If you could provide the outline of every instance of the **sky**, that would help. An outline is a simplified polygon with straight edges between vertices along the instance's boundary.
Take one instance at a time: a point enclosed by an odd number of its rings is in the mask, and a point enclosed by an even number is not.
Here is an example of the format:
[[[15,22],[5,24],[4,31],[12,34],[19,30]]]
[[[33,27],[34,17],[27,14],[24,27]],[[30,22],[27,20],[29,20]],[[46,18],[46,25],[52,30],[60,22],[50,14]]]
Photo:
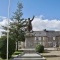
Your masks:
[[[60,26],[59,28],[60,22],[60,0],[10,0],[10,18],[12,17],[14,11],[15,13],[16,10],[18,1],[21,2],[22,2],[23,6],[22,13],[23,11],[23,16],[21,17],[26,18],[32,18],[34,14],[35,17],[32,23],[33,27],[33,30],[37,30],[35,31],[39,30],[39,31],[44,29],[51,30],[60,30]],[[1,0],[0,3],[0,24],[5,25],[7,24],[5,24],[6,20],[5,22],[6,18],[8,18],[8,2],[9,0]],[[1,27],[0,29],[1,31]]]
[[[17,7],[17,2],[19,2],[17,1],[22,2],[23,6],[23,10],[22,8],[23,12],[23,17],[26,18],[34,16],[33,15],[37,16],[42,15],[45,17],[43,18],[52,19],[60,19],[60,12],[59,14],[60,10],[60,0],[10,0],[10,17],[14,14],[12,13],[15,12]],[[8,2],[9,0],[1,0],[0,3],[0,16],[2,16],[7,17],[8,15]]]

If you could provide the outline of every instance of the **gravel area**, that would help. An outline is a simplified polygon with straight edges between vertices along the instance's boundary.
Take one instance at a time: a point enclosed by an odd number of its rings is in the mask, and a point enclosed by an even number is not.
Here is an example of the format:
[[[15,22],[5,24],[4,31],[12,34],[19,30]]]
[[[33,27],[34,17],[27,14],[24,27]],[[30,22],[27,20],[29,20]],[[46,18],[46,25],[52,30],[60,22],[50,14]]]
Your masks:
[[[60,60],[60,57],[46,57],[45,56],[46,60]]]
[[[42,55],[48,60],[60,60],[60,51],[49,51],[46,53],[41,53],[41,55]]]

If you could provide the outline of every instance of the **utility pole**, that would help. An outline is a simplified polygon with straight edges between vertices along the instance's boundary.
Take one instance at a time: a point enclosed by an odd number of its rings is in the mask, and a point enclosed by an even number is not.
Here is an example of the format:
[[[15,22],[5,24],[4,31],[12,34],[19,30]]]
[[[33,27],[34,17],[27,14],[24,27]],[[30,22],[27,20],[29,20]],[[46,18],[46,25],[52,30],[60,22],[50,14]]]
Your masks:
[[[7,60],[8,60],[8,54],[9,52],[8,50],[9,46],[8,48],[9,42],[8,44],[9,40],[8,42],[9,38],[9,22],[10,10],[10,0],[8,2],[8,17],[7,24],[8,22],[7,31]]]

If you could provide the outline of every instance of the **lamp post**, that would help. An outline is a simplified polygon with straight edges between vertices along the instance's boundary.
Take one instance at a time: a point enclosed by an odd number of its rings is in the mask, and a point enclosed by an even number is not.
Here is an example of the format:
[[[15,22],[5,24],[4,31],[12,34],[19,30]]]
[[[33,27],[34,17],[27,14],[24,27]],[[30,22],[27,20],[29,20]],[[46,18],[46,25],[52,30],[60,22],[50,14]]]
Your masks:
[[[7,24],[8,22],[7,31],[7,60],[8,60],[8,52],[9,54],[8,50],[8,46],[9,42],[8,44],[9,40],[8,42],[9,38],[9,22],[10,10],[10,0],[8,2],[8,17]]]

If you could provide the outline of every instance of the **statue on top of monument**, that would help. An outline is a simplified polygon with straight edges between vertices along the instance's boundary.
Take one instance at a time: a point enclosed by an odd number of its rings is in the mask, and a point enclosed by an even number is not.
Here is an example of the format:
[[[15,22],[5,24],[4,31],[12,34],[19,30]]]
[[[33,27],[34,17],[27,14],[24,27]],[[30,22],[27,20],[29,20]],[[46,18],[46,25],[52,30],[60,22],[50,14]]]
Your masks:
[[[32,22],[35,16],[34,15],[32,19],[28,18],[27,25],[27,30],[28,32],[32,32]]]

